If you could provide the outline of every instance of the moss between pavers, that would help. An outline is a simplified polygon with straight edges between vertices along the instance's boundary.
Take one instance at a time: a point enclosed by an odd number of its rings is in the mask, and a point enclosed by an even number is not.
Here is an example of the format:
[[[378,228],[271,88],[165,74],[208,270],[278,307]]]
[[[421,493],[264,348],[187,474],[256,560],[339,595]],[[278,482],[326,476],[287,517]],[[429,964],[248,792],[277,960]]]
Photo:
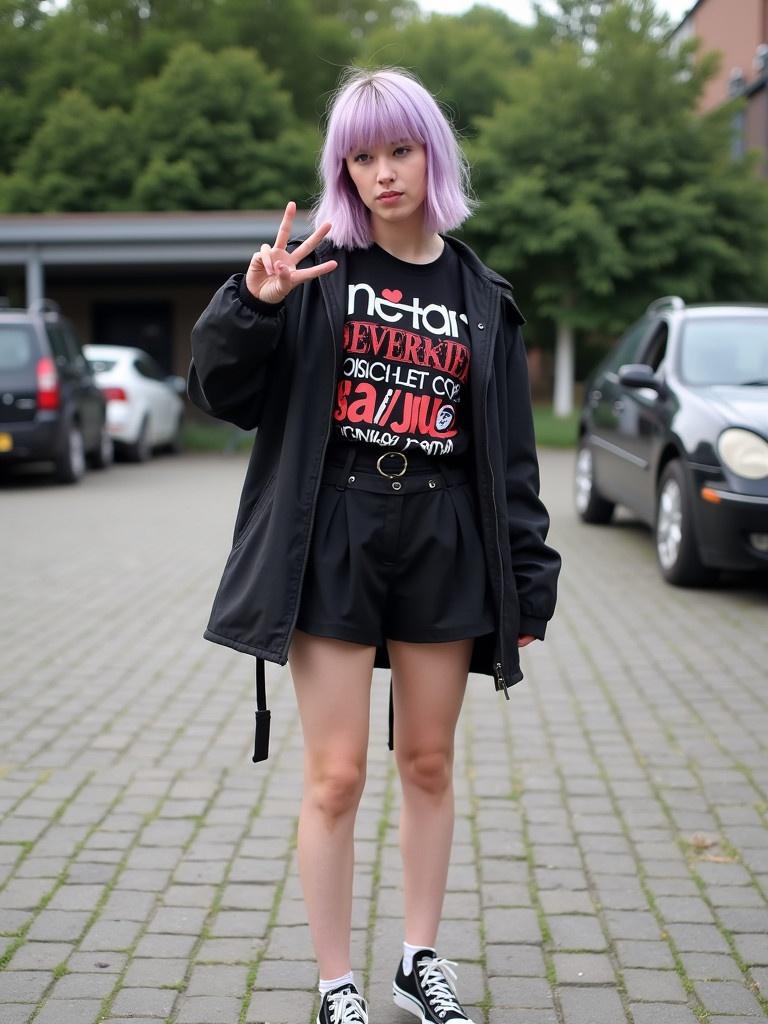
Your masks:
[[[698,1020],[705,1024],[710,1020],[709,1014],[698,998],[692,981],[688,976],[675,943],[666,931],[665,922],[657,906],[653,892],[647,884],[647,877],[641,860],[637,857],[638,877],[649,904],[658,922],[661,933],[669,945],[677,973],[686,992],[697,1003],[692,1009]],[[622,727],[627,744],[640,764],[645,766],[646,761],[635,748],[630,731],[625,728],[623,719],[588,646],[581,641],[579,632],[575,631],[576,641],[593,670],[607,702]],[[747,969],[736,950],[731,933],[719,921],[716,909],[707,898],[705,889],[696,882],[716,922],[716,926],[731,950],[733,958],[744,974]],[[628,843],[632,846],[631,839],[623,817],[612,794],[609,775],[605,770],[598,755],[593,754],[601,775],[611,796],[617,818]],[[649,786],[667,818],[673,833],[678,833],[672,813],[657,784],[650,773],[646,773]],[[665,722],[661,719],[658,726],[665,736],[670,748],[680,749]],[[746,976],[745,985],[756,997],[764,1010],[768,1010],[768,1000],[761,996]],[[695,767],[688,759],[687,768],[695,774]],[[574,700],[575,712],[579,718],[583,717]],[[678,835],[678,843],[685,853],[686,848]],[[689,869],[695,880],[697,876],[689,862]],[[588,738],[589,746],[593,746]]]
[[[474,785],[475,772],[473,754],[474,729],[472,719],[467,714],[464,727],[469,801],[469,811],[470,837],[474,853],[476,872],[479,876],[480,890],[482,891],[483,874],[482,869],[482,857],[479,837],[478,814],[478,801]],[[481,905],[479,923],[481,955],[480,965],[483,973],[484,989],[482,998],[476,1005],[483,1012],[484,1020],[488,1020],[493,1000],[489,981],[486,951],[487,945],[487,937],[482,905]]]

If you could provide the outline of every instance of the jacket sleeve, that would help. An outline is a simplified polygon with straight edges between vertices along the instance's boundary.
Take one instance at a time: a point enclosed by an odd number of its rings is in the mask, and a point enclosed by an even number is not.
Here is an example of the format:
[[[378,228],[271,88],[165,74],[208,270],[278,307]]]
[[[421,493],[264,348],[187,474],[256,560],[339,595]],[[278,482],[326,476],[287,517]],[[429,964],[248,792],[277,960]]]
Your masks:
[[[527,634],[544,640],[547,621],[554,615],[557,593],[557,582],[561,566],[561,557],[555,549],[545,543],[550,524],[549,514],[539,496],[540,479],[535,437],[527,358],[521,324],[524,320],[515,306],[516,316],[507,320],[508,342],[506,349],[508,424],[506,477],[506,490],[511,551],[521,613],[519,635]]]
[[[286,300],[273,304],[255,298],[246,287],[243,273],[233,275],[218,289],[192,329],[191,346],[192,357],[187,376],[187,394],[194,405],[213,417],[233,423],[247,430],[258,427],[267,391],[270,358],[280,342],[286,318]]]

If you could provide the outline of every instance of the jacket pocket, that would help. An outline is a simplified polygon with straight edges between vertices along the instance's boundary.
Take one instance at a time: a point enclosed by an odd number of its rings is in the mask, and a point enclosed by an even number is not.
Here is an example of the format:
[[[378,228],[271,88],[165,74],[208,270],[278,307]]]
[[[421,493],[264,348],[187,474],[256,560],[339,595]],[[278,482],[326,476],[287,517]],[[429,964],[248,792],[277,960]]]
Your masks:
[[[239,547],[246,537],[255,523],[260,519],[262,514],[266,508],[274,491],[277,474],[277,470],[274,470],[266,482],[250,513],[233,540],[232,551]]]

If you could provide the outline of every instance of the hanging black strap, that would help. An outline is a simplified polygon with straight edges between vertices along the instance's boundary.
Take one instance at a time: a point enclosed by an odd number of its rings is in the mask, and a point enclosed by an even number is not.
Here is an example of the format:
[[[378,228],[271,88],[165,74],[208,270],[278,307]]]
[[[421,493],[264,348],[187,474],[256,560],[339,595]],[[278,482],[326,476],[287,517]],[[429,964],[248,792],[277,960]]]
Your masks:
[[[259,762],[267,759],[268,755],[271,713],[266,706],[265,671],[264,659],[256,657],[256,675],[257,707],[255,714],[255,736],[253,762]]]
[[[390,678],[389,705],[389,726],[388,749],[392,750],[394,749],[393,742],[394,716],[393,693],[392,674]]]

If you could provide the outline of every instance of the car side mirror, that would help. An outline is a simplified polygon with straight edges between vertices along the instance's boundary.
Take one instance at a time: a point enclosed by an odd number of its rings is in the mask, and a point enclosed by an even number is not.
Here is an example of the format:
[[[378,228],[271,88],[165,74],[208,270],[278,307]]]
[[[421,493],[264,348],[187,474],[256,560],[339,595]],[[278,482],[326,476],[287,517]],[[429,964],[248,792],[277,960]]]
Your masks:
[[[650,388],[658,393],[663,394],[665,390],[661,381],[655,377],[655,372],[652,367],[646,364],[625,364],[619,368],[617,376],[619,383],[625,386],[635,388]]]

